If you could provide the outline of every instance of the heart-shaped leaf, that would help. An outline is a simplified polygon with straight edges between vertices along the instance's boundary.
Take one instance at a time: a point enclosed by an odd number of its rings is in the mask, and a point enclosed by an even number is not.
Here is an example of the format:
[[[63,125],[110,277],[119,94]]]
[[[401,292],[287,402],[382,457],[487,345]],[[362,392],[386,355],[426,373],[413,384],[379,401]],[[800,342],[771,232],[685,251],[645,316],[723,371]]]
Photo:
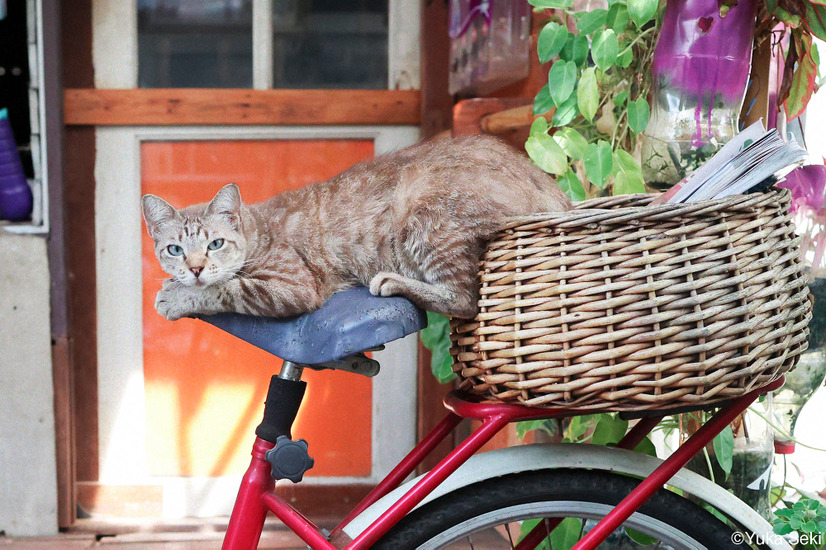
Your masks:
[[[626,433],[628,426],[628,422],[619,417],[619,415],[604,414],[599,416],[591,438],[591,443],[598,445],[615,445]]]
[[[602,71],[606,71],[614,65],[617,59],[618,51],[618,39],[616,33],[611,29],[605,29],[595,33],[591,47],[592,56],[595,63]]]
[[[730,426],[726,426],[713,440],[713,447],[717,461],[720,466],[725,473],[727,478],[729,473],[731,472],[734,446],[734,439],[732,430]]]
[[[773,528],[774,532],[779,535],[785,535],[791,533],[793,530],[791,526],[787,523],[782,524],[775,524]]]
[[[547,84],[541,88],[534,100],[533,109],[533,113],[537,115],[546,113],[554,107],[554,103],[551,97],[549,84]]]
[[[623,150],[619,150],[614,153],[613,159],[614,163],[613,171],[614,175],[613,195],[641,193],[645,193],[645,187],[641,168],[632,155]]]
[[[569,31],[564,27],[555,22],[549,22],[539,33],[537,44],[537,49],[540,62],[545,63],[558,55],[567,42]]]
[[[628,124],[630,129],[636,134],[643,132],[646,128],[648,124],[650,116],[650,108],[647,101],[644,97],[640,97],[628,103]]]
[[[630,65],[633,60],[633,48],[628,48],[624,49],[621,49],[621,53],[617,57],[616,64],[622,68],[626,68]]]
[[[817,86],[817,80],[818,68],[815,60],[816,52],[812,43],[811,36],[807,37],[804,36],[803,43],[805,47],[799,54],[798,65],[793,74],[789,91],[789,95],[784,104],[788,119],[793,120],[802,114],[811,98]]]
[[[550,93],[555,105],[560,106],[570,97],[574,90],[577,81],[578,69],[576,65],[573,61],[564,61],[560,59],[553,64],[549,72],[548,82],[550,89]]]
[[[561,147],[568,157],[575,159],[580,159],[584,156],[588,143],[581,133],[574,129],[569,127],[559,128],[554,134],[553,138]]]
[[[582,34],[589,34],[601,27],[605,26],[608,13],[606,9],[594,9],[584,13],[577,23],[577,30]]]
[[[653,546],[658,543],[658,539],[645,534],[639,531],[634,530],[630,528],[625,528],[625,532],[628,537],[635,542],[641,546],[646,547]]]
[[[617,33],[619,34],[624,31],[630,21],[630,19],[626,5],[619,3],[613,4],[608,11],[606,21],[606,25]]]
[[[610,144],[607,141],[601,140],[596,143],[589,144],[586,150],[583,160],[587,176],[590,181],[599,188],[603,188],[613,168],[612,149]]]
[[[527,153],[537,166],[546,172],[557,175],[565,173],[568,168],[567,157],[562,149],[556,141],[546,134],[540,133],[529,137],[525,145]]]
[[[451,345],[449,335],[450,331],[449,326],[449,319],[443,315],[431,312],[427,312],[428,326],[420,332],[420,337],[424,346],[432,351],[431,358],[431,369],[433,374],[440,383],[445,383],[450,381],[457,376],[453,373],[452,366],[453,361],[449,351]]]
[[[804,2],[806,9],[806,20],[813,34],[822,40],[826,40],[826,8],[818,3],[808,2]]]
[[[577,89],[577,100],[579,110],[588,121],[592,121],[598,109],[599,103],[599,90],[596,78],[594,67],[589,67],[582,72]]]
[[[627,7],[630,17],[638,28],[640,28],[656,16],[659,0],[627,0]]]
[[[586,193],[579,179],[573,171],[569,168],[565,174],[559,178],[557,183],[562,191],[573,201],[580,201],[586,199]]]
[[[580,34],[576,35],[570,33],[565,45],[559,55],[561,59],[568,61],[574,61],[578,67],[582,67],[588,58],[589,44],[587,36]]]
[[[540,116],[535,119],[532,123],[530,129],[530,135],[541,133],[547,133],[549,128],[547,121],[544,117]]]
[[[551,124],[556,127],[560,127],[565,126],[573,120],[579,113],[577,105],[577,97],[573,93],[563,104],[556,108]]]

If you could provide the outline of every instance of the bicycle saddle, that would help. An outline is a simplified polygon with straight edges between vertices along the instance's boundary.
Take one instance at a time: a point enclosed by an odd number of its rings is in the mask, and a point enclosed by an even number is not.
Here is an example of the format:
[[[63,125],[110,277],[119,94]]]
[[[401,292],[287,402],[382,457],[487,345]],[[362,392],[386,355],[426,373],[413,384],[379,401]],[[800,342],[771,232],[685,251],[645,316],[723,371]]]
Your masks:
[[[297,316],[285,318],[260,317],[233,313],[222,313],[199,318],[249,343],[283,359],[305,365],[317,365],[332,361],[339,361],[353,354],[376,347],[426,328],[427,322],[426,313],[404,297],[377,297],[372,295],[366,287],[358,287],[333,294],[317,311]]]

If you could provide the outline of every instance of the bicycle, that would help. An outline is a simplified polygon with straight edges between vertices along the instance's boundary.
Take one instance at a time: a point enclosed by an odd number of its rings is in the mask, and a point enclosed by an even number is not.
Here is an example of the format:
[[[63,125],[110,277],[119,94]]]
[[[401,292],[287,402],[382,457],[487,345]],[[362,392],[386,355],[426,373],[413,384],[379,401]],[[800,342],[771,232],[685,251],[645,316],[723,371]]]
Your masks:
[[[426,314],[403,297],[373,297],[364,287],[337,293],[315,312],[283,320],[226,313],[201,319],[283,359],[280,375],[271,377],[262,423],[257,427],[251,463],[243,478],[223,543],[224,550],[256,549],[267,514],[271,512],[313,549],[410,548],[445,548],[459,540],[473,542],[474,535],[495,533],[512,549],[537,548],[565,517],[596,521],[574,548],[580,550],[594,549],[621,526],[639,531],[673,548],[744,548],[746,543],[773,548],[790,548],[755,511],[709,480],[681,468],[760,395],[782,386],[783,379],[714,407],[720,410],[665,461],[632,451],[669,411],[627,415],[639,419],[616,447],[566,444],[527,445],[474,454],[509,422],[591,413],[569,409],[541,409],[509,404],[486,404],[471,396],[452,391],[445,399],[446,417],[350,513],[331,533],[324,532],[273,492],[275,478],[298,482],[313,464],[305,440],[292,440],[291,427],[300,407],[306,384],[300,380],[304,369],[337,369],[375,377],[380,365],[365,353],[426,327]],[[416,467],[465,417],[480,420],[482,424],[431,471],[403,484]],[[539,521],[520,541],[513,526],[526,518]],[[695,502],[705,502],[727,518],[726,524]],[[682,494],[665,489],[666,482]]]

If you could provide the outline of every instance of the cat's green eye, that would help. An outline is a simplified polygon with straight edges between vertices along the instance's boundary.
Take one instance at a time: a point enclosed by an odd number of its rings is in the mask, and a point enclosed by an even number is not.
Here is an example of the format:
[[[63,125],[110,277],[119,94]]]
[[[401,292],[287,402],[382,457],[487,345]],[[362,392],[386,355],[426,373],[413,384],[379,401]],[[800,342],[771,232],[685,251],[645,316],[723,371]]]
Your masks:
[[[208,249],[213,251],[221,248],[224,244],[224,239],[218,239],[213,240],[209,243],[208,248]]]
[[[183,253],[183,249],[181,246],[172,244],[174,245],[169,245],[167,248],[168,253],[173,256],[181,256]]]

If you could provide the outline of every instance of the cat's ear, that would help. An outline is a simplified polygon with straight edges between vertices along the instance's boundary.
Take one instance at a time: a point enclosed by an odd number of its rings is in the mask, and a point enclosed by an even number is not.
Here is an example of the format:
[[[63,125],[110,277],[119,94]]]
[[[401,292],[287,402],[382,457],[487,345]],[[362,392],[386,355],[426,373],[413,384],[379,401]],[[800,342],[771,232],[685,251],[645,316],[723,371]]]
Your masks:
[[[240,215],[241,201],[240,190],[236,184],[228,184],[219,190],[207,207],[205,213],[208,215],[220,215],[227,216],[233,228],[236,229],[240,226]]]
[[[180,215],[177,210],[164,200],[152,194],[146,194],[141,199],[143,216],[149,235],[155,239],[159,229],[163,224],[179,219]]]

